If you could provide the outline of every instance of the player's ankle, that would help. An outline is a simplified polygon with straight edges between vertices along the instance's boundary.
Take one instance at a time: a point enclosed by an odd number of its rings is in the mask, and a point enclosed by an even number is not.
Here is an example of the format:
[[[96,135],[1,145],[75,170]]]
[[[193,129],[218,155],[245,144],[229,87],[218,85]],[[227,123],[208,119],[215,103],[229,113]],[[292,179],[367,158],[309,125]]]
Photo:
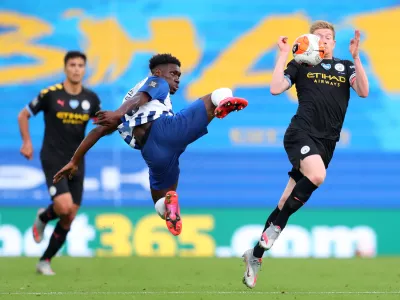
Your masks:
[[[215,90],[214,90],[211,95],[211,99],[213,104],[216,106],[218,106],[221,101],[228,97],[232,97],[233,95],[232,90],[229,88],[220,88]]]
[[[48,223],[48,222],[57,218],[59,218],[54,210],[54,206],[55,205],[51,204],[39,215],[39,219],[44,223]]]

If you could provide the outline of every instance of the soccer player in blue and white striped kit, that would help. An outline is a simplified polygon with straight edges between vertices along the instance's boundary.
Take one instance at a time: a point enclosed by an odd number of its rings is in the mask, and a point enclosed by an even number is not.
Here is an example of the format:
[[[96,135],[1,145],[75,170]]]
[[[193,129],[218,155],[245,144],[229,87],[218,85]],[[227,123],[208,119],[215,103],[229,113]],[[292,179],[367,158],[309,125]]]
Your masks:
[[[157,213],[166,221],[167,228],[174,235],[180,235],[182,228],[182,223],[176,190],[179,177],[179,157],[185,150],[187,146],[207,133],[207,126],[214,117],[223,118],[232,111],[240,110],[246,107],[248,103],[245,99],[233,97],[232,92],[229,88],[220,88],[207,95],[203,96],[186,108],[175,114],[172,110],[171,96],[178,90],[181,73],[180,68],[181,64],[179,60],[170,54],[157,54],[150,59],[149,66],[152,75],[142,80],[127,93],[120,108],[115,111],[101,111],[97,113],[97,127],[90,132],[77,149],[70,162],[59,171],[54,177],[55,183],[65,176],[73,177],[82,158],[86,153],[100,138],[117,130],[126,143],[133,148],[140,150],[143,158],[149,168],[149,176],[151,192]]]

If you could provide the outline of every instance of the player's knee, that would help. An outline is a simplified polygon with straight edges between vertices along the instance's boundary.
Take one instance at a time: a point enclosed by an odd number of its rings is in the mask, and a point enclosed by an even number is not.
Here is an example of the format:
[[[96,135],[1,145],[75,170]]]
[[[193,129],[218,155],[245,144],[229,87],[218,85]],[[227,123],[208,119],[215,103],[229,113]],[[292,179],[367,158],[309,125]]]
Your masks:
[[[54,209],[58,216],[65,216],[69,215],[74,212],[73,205],[73,201],[70,193],[66,193],[58,195],[54,199]]]
[[[67,204],[61,204],[57,206],[56,211],[58,215],[63,216],[67,216],[71,213],[72,207],[71,205]]]
[[[73,206],[71,202],[70,204],[69,201],[61,201],[54,204],[54,210],[56,211],[57,215],[62,216],[67,216],[71,214],[73,210]]]
[[[308,176],[307,176],[310,181],[315,185],[318,186],[322,185],[326,177],[326,171],[324,170],[322,171],[313,173]]]

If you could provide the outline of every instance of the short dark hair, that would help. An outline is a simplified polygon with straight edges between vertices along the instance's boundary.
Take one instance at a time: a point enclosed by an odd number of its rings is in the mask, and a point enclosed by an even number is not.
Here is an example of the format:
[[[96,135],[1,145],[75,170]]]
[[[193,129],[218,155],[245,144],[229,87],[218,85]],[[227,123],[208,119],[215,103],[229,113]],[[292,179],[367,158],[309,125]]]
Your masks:
[[[151,71],[159,65],[166,64],[174,64],[179,66],[180,68],[181,64],[180,61],[175,57],[168,53],[163,53],[165,54],[157,54],[152,57],[149,61],[149,68]]]
[[[79,51],[68,51],[64,57],[64,65],[65,67],[68,61],[68,60],[79,57],[83,59],[86,65],[87,58],[85,54]]]

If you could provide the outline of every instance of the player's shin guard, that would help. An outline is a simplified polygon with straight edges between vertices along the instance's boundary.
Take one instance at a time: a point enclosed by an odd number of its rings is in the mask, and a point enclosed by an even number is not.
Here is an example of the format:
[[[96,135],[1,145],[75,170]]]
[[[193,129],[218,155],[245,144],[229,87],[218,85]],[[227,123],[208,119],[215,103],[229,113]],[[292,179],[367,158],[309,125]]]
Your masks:
[[[155,209],[157,213],[161,218],[165,220],[166,207],[165,204],[165,197],[164,197],[160,199],[155,203]]]
[[[69,229],[64,229],[61,225],[59,221],[56,226],[50,239],[50,241],[48,246],[46,250],[40,260],[51,260],[51,258],[55,256],[64,243],[66,239]]]
[[[281,211],[278,215],[276,219],[273,223],[275,226],[279,226],[282,231],[287,223],[290,216],[303,206],[307,201],[310,197],[313,192],[319,187],[315,185],[305,176],[297,182],[292,192],[286,201]]]
[[[42,212],[39,216],[39,219],[44,223],[46,223],[50,221],[58,218],[58,216],[54,210],[54,204],[50,204],[47,208],[47,209]]]
[[[274,222],[280,211],[279,207],[277,206],[273,212],[271,213],[266,222],[264,227],[263,232],[267,229],[272,222]],[[265,250],[264,248],[260,247],[259,243],[257,243],[253,251],[253,256],[258,258],[262,258],[263,254],[264,254]]]

